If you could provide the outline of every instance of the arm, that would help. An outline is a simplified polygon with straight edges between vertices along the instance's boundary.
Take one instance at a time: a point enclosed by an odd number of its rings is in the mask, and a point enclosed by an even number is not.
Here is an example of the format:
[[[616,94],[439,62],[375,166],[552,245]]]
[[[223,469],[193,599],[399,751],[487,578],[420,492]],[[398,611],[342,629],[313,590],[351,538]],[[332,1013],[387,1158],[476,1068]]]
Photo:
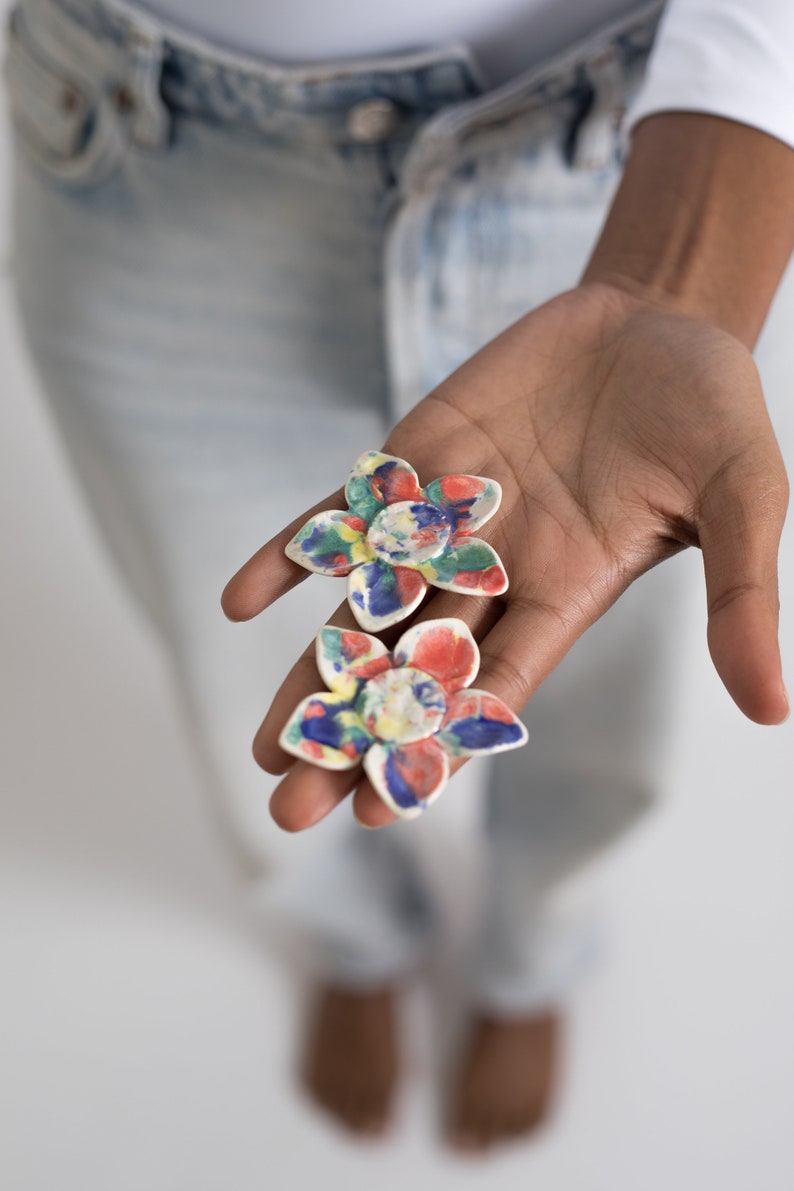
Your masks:
[[[758,723],[779,723],[789,712],[777,643],[776,557],[787,501],[787,481],[750,352],[794,242],[794,153],[780,141],[735,122],[693,114],[661,114],[639,124],[623,180],[581,285],[526,315],[463,365],[396,426],[384,448],[413,462],[423,480],[451,471],[491,475],[503,485],[504,501],[488,535],[506,564],[512,582],[504,602],[436,593],[422,610],[421,618],[461,615],[481,642],[482,668],[477,682],[519,710],[580,635],[641,573],[689,544],[702,548],[709,608],[709,643],[716,668],[739,707]],[[312,825],[353,789],[355,813],[362,822],[377,826],[392,818],[359,772],[329,773],[288,758],[277,746],[278,731],[299,699],[319,687],[310,649],[287,677],[255,741],[256,760],[271,773],[286,773],[270,804],[276,821],[291,831]],[[306,513],[254,556],[228,584],[222,607],[233,620],[248,620],[306,576],[283,556],[283,546],[307,517]],[[350,624],[349,612],[341,609],[333,623]],[[339,507],[337,493],[317,507]]]
[[[678,112],[647,117],[634,131],[630,158],[607,220],[582,282],[606,282],[646,299],[658,301],[728,332],[752,349],[794,246],[794,151],[788,145],[751,127],[715,116]]]

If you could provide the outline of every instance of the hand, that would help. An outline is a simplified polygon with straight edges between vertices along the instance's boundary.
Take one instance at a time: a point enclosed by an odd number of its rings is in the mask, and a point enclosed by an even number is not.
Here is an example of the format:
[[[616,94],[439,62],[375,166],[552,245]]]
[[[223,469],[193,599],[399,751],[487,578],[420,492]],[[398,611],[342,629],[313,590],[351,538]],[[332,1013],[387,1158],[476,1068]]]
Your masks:
[[[776,555],[787,502],[787,481],[751,355],[736,337],[653,296],[641,296],[612,283],[587,282],[524,317],[472,358],[424,400],[393,431],[383,449],[413,463],[423,484],[446,472],[466,472],[495,478],[503,487],[503,506],[481,533],[498,550],[510,577],[510,589],[499,601],[435,591],[421,609],[420,618],[458,616],[467,621],[480,642],[482,662],[478,683],[519,711],[581,633],[600,616],[638,575],[687,545],[699,545],[703,553],[709,614],[708,639],[713,661],[727,689],[745,714],[761,724],[779,723],[789,712],[777,643]],[[273,796],[272,811],[279,824],[292,831],[313,825],[354,788],[354,813],[364,824],[379,825],[393,818],[359,771],[328,772],[294,760],[277,747],[278,733],[300,698],[322,688],[310,648],[286,679],[256,739],[254,756],[268,772],[289,772]],[[285,557],[282,548],[313,511],[345,506],[338,492],[299,518],[255,555],[229,583],[222,607],[234,621],[253,617],[307,575]],[[354,624],[345,606],[332,623]]]
[[[480,473],[500,481],[505,492],[501,509],[484,530],[507,566],[512,586],[501,601],[434,593],[419,617],[461,616],[482,643],[479,683],[519,710],[578,637],[640,573],[686,545],[700,545],[704,557],[711,656],[727,688],[745,714],[760,723],[779,723],[789,713],[777,643],[776,558],[787,501],[787,481],[750,353],[794,244],[794,153],[787,145],[754,128],[710,115],[670,112],[648,117],[633,130],[631,155],[582,285],[523,318],[459,369],[395,428],[384,449],[413,463],[423,484],[445,472]],[[353,788],[356,817],[377,826],[393,817],[358,771],[330,773],[297,761],[272,797],[272,814],[286,830],[306,828],[329,812]],[[222,599],[226,614],[239,621],[254,616],[306,576],[283,555],[283,547],[313,511],[343,506],[338,492],[268,543],[229,583]],[[320,687],[311,647],[288,676],[255,740],[255,757],[265,769],[282,774],[293,761],[277,747],[278,732],[299,700]],[[333,621],[353,625],[346,606]]]

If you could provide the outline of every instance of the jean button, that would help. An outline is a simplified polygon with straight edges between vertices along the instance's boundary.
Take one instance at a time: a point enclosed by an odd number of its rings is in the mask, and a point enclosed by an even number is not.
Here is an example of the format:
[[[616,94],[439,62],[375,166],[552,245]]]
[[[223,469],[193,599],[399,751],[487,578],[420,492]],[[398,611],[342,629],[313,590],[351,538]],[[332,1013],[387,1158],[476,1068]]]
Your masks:
[[[373,98],[361,102],[350,109],[347,120],[347,130],[352,140],[362,143],[376,143],[387,139],[394,131],[398,122],[398,109],[394,102],[385,98]]]

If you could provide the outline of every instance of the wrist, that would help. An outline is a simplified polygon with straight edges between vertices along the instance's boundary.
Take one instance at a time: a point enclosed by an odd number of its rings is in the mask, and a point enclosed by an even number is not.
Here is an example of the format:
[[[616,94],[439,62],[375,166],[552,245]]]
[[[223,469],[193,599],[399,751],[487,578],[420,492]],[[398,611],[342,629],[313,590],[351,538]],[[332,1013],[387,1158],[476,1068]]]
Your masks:
[[[690,113],[665,113],[643,120],[636,129],[624,175],[604,227],[582,279],[583,283],[604,283],[627,294],[717,325],[752,347],[794,246],[794,151],[776,139],[747,126],[717,117]]]

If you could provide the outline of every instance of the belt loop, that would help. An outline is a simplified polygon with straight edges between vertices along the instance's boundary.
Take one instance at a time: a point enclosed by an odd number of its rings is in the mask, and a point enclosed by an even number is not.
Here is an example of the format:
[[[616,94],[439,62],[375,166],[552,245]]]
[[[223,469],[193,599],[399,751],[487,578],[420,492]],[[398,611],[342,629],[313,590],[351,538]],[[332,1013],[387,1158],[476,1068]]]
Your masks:
[[[162,98],[160,89],[164,52],[162,39],[158,34],[136,23],[126,33],[129,72],[126,82],[127,98],[132,109],[130,116],[130,130],[133,142],[143,149],[159,149],[168,142],[170,130],[170,114]],[[122,88],[117,95],[117,104],[123,107],[125,98]]]
[[[585,74],[593,90],[593,99],[586,113],[573,134],[570,160],[572,168],[580,170],[598,170],[615,163],[619,155],[619,143],[618,128],[624,105],[625,80],[621,62],[615,46],[610,46],[597,56],[584,64]]]

